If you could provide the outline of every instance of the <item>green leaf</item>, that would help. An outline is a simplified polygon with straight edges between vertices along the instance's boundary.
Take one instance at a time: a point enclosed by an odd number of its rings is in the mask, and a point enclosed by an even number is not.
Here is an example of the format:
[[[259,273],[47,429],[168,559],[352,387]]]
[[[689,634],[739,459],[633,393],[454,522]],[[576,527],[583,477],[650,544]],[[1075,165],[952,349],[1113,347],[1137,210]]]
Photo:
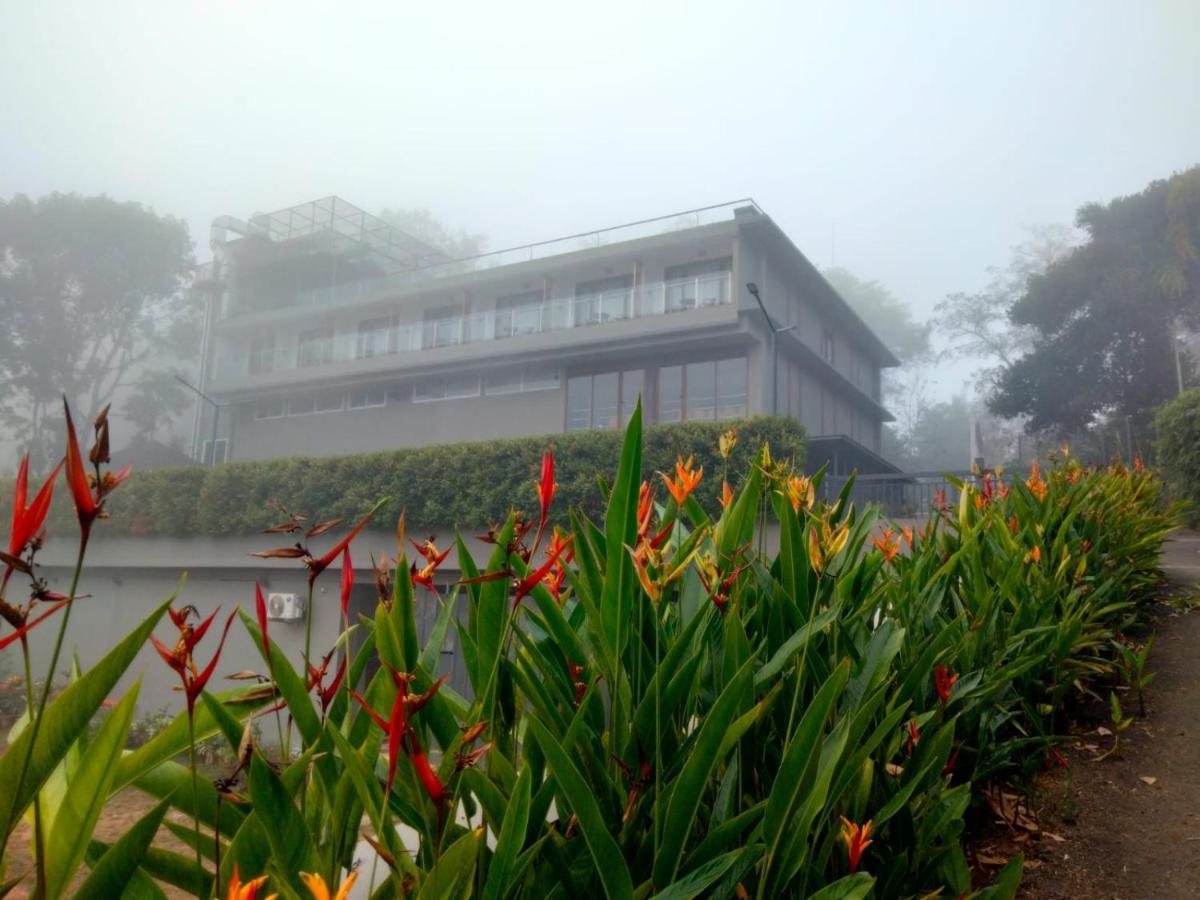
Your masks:
[[[808,900],[861,900],[870,893],[874,885],[875,879],[869,874],[865,872],[859,872],[840,879],[809,895]]]
[[[993,884],[982,890],[978,896],[978,900],[1013,900],[1019,887],[1023,871],[1024,858],[1023,854],[1018,854],[1006,864],[1002,870],[998,873]]]
[[[102,809],[108,798],[118,761],[121,757],[135,708],[140,682],[140,677],[105,720],[95,738],[89,744],[69,784],[67,792],[48,831],[46,841],[46,897],[53,898],[61,896],[83,858]]]
[[[662,827],[662,839],[654,861],[653,880],[655,884],[668,885],[675,879],[687,839],[692,832],[695,819],[708,780],[719,761],[718,751],[744,699],[749,686],[754,658],[750,657],[733,676],[703,719],[687,759],[673,784]]]
[[[46,707],[35,745],[30,753],[30,741],[33,729],[24,730],[0,757],[0,845],[5,843],[26,807],[78,738],[88,727],[93,716],[137,655],[160,618],[174,599],[174,594],[78,680],[72,683]],[[29,763],[25,778],[21,782],[21,768],[28,754]]]
[[[532,769],[526,765],[521,771],[508,805],[490,864],[481,900],[500,900],[510,891],[512,877],[516,868],[516,861],[524,842],[529,816],[531,801]]]
[[[138,869],[157,831],[170,804],[168,800],[163,800],[154,807],[101,856],[91,868],[91,872],[75,896],[76,900],[105,900],[109,898],[120,897]]]
[[[791,635],[755,674],[754,681],[756,687],[762,685],[774,677],[790,662],[791,658],[803,648],[815,634],[820,633],[841,615],[841,606],[837,603],[812,619]]]
[[[298,891],[304,890],[298,873],[319,871],[320,862],[308,831],[300,812],[277,775],[259,753],[255,752],[252,758],[249,780],[249,791],[255,813],[263,827],[271,850],[272,868],[276,876]]]
[[[605,571],[600,606],[605,636],[610,649],[610,659],[619,660],[629,636],[633,598],[638,591],[635,572],[626,547],[635,544],[637,527],[637,509],[642,463],[642,445],[643,435],[641,402],[640,397],[625,432],[623,447],[618,470],[610,498],[605,523],[606,550],[605,555]]]
[[[606,895],[609,899],[631,900],[633,893],[632,881],[628,867],[615,840],[605,824],[599,805],[587,781],[564,749],[534,716],[528,720],[529,735],[533,736],[544,755],[564,796],[576,818],[593,859]]]
[[[433,869],[422,880],[417,900],[449,900],[469,897],[484,831],[481,827],[466,832],[447,849],[441,855]]]
[[[742,847],[721,855],[694,870],[654,895],[650,900],[689,900],[700,895],[703,891],[720,878],[737,862],[740,856],[748,851]]]

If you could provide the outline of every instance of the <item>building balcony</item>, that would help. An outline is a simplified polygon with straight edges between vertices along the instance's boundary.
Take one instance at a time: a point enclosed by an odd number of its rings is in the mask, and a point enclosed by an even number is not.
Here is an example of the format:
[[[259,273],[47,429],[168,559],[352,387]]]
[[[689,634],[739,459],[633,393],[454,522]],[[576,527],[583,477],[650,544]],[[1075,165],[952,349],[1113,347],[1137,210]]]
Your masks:
[[[285,385],[311,379],[469,360],[505,352],[522,353],[544,345],[584,344],[639,333],[736,317],[730,272],[724,272],[556,299],[552,301],[388,326],[361,327],[357,333],[308,332],[275,338],[274,346],[249,348],[246,344],[219,346],[210,385],[215,389],[228,390]]]

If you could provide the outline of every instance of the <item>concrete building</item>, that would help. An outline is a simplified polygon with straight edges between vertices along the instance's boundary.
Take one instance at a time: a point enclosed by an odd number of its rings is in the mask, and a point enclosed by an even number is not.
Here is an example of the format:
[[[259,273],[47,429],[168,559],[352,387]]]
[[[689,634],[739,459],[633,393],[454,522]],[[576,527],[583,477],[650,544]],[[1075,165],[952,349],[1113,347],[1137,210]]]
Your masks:
[[[622,427],[639,394],[649,422],[734,418],[772,412],[797,417],[815,439],[812,462],[832,461],[836,470],[894,471],[879,455],[882,424],[892,418],[880,404],[880,369],[899,363],[772,220],[748,199],[454,261],[335,196],[242,221],[223,216],[213,224],[214,265],[199,283],[210,309],[203,350],[202,390],[218,405],[199,403],[193,444],[198,458],[236,461],[298,455],[326,455],[467,440]],[[774,325],[769,327],[747,283],[755,284]]]

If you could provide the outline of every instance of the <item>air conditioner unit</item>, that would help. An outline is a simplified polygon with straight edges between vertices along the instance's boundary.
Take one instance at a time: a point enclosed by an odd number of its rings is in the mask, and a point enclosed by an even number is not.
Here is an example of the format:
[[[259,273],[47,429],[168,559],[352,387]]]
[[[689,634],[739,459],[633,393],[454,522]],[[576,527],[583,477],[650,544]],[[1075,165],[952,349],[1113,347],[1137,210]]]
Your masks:
[[[272,593],[268,594],[267,606],[268,618],[272,620],[293,621],[303,619],[305,612],[305,600],[303,596],[293,593]]]

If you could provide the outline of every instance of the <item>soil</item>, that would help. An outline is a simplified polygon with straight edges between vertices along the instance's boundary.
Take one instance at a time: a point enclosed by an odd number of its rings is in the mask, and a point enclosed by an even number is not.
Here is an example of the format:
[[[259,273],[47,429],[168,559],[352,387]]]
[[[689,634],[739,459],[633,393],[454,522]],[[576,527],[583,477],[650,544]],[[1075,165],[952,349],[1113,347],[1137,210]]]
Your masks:
[[[1146,716],[1138,716],[1121,738],[1121,754],[1099,759],[1113,745],[1104,705],[1081,709],[1073,728],[1074,737],[1062,750],[1070,768],[1057,767],[1041,777],[1029,805],[1030,816],[1021,818],[1016,826],[997,826],[973,845],[976,854],[995,864],[1018,852],[1026,853],[1026,870],[1019,896],[1028,900],[1166,900],[1200,898],[1200,608],[1187,611],[1162,604],[1148,669],[1158,674],[1146,692]],[[1200,575],[1200,535],[1182,531],[1167,544],[1164,561],[1176,595],[1194,594]],[[1120,696],[1126,713],[1137,713],[1137,697],[1128,692]]]

